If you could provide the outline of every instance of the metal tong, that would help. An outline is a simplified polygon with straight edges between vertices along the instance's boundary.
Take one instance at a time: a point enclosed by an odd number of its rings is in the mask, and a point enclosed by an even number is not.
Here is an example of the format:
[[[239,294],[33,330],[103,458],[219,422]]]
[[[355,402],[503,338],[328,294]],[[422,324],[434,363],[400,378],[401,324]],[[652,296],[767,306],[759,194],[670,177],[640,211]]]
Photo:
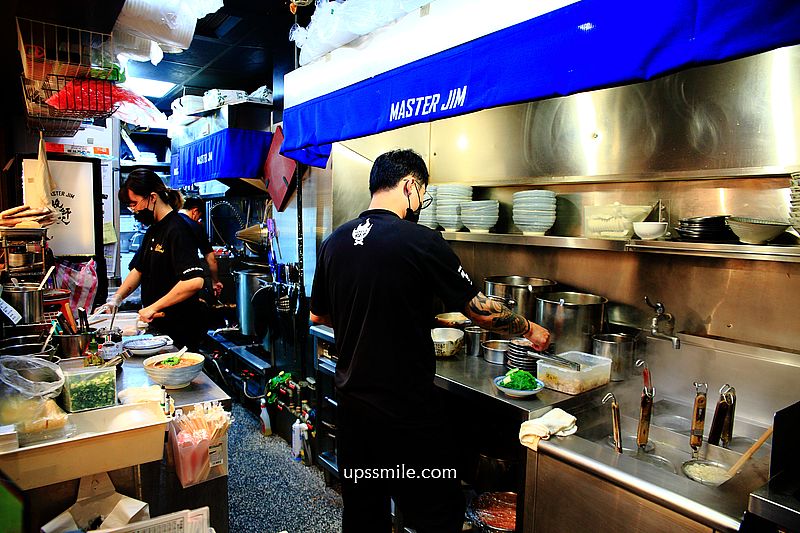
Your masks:
[[[696,396],[694,401],[692,418],[691,422],[690,445],[693,451],[692,458],[697,460],[699,450],[702,445],[707,402],[708,383],[694,382],[696,390]]]
[[[728,448],[733,436],[733,428],[736,400],[736,393],[735,388],[728,384],[724,384],[719,391],[720,395],[717,403],[708,438],[709,444],[718,445],[721,441],[723,447]]]
[[[601,403],[606,404],[610,399],[611,403],[612,421],[612,426],[614,446],[618,454],[623,452],[621,433],[620,410],[619,405],[613,393],[607,393]]]
[[[546,352],[538,352],[527,347],[527,346],[520,344],[515,344],[511,343],[509,349],[513,351],[526,352],[531,357],[544,360],[558,365],[565,366],[571,369],[579,372],[581,369],[581,364],[576,362],[571,361],[554,354],[549,350]]]
[[[649,432],[652,414],[655,392],[655,388],[652,384],[652,377],[646,362],[640,359],[635,362],[635,367],[643,367],[643,382],[644,384],[641,397],[640,408],[640,413],[637,431],[637,446],[641,449],[645,448],[649,439]]]

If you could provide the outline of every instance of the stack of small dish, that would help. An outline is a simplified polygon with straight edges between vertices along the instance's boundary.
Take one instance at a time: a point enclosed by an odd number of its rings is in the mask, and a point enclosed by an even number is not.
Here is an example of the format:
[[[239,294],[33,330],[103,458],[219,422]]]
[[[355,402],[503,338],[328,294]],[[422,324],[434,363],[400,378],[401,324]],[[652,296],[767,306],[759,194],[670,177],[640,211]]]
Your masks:
[[[532,344],[526,339],[523,338],[514,339],[509,343],[506,355],[506,365],[510,368],[517,368],[531,372],[536,376],[537,363],[537,359],[533,357],[529,354]]]
[[[482,200],[465,202],[461,204],[461,221],[472,233],[488,233],[491,228],[496,224],[499,217],[499,201],[495,200]]]
[[[472,201],[472,186],[453,184],[447,185],[440,185],[437,190],[436,221],[447,231],[459,231],[463,226],[461,219],[461,203]]]
[[[680,219],[680,225],[675,228],[679,235],[682,241],[707,242],[728,242],[732,241],[734,237],[726,224],[727,215],[716,215],[712,216],[704,216],[685,218]]]
[[[789,220],[794,229],[800,232],[800,173],[795,173],[791,175],[790,182],[790,209]]]
[[[546,190],[530,190],[513,193],[513,219],[516,226],[522,231],[523,235],[541,236],[554,225],[556,214],[556,200],[554,192]]]
[[[419,224],[423,225],[432,229],[435,229],[439,226],[436,218],[437,198],[437,193],[438,185],[428,185],[426,188],[426,192],[431,196],[432,200],[431,204],[420,212]]]

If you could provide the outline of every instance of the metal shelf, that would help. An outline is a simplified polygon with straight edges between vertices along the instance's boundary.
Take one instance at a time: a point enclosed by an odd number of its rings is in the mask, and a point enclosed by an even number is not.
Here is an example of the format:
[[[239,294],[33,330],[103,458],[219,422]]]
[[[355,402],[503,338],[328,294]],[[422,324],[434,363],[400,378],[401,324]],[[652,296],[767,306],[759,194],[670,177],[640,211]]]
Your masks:
[[[620,240],[594,239],[579,237],[551,236],[527,236],[520,234],[509,234],[454,232],[443,231],[442,235],[446,240],[463,242],[486,243],[536,246],[592,250],[625,251],[626,241]]]
[[[592,239],[580,237],[548,236],[526,236],[519,234],[477,234],[465,232],[451,232],[443,231],[442,236],[448,241],[512,245],[535,246],[571,249],[670,254],[676,255],[784,262],[800,262],[800,245],[758,245],[668,241],[617,240]]]
[[[784,262],[800,262],[800,246],[794,245],[756,245],[728,243],[714,243],[667,241],[651,241],[631,240],[626,243],[626,251],[711,257],[752,260],[762,260]]]

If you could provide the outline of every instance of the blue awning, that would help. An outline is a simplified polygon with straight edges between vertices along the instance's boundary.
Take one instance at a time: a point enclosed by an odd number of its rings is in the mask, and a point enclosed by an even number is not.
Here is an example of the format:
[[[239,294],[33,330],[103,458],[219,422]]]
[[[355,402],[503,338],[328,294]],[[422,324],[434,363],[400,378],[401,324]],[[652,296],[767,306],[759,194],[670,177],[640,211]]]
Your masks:
[[[794,0],[682,0],[647,2],[638,0],[583,0],[562,8],[284,110],[284,141],[281,153],[303,163],[324,167],[330,154],[331,143],[495,107],[647,80],[688,67],[738,58],[800,42],[800,2]]]
[[[263,170],[273,133],[261,131],[226,128],[183,146],[171,156],[171,179],[170,186],[174,188],[186,186],[196,183],[217,179],[232,178],[256,178],[263,175]]]

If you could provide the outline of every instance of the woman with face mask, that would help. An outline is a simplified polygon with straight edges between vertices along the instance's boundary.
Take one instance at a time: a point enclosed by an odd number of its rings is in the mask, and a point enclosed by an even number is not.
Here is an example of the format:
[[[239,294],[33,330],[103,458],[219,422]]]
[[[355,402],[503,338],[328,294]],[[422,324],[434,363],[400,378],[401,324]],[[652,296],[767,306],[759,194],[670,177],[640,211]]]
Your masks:
[[[202,308],[197,301],[197,292],[203,287],[203,268],[198,257],[192,230],[178,212],[182,204],[182,197],[178,191],[167,188],[157,174],[147,169],[136,169],[130,173],[128,178],[121,187],[118,196],[120,203],[133,211],[135,219],[148,227],[140,247],[129,266],[130,271],[124,282],[104,306],[107,312],[111,312],[141,284],[142,309],[138,312],[140,320],[151,323],[151,328],[172,338],[176,346],[186,346],[195,351],[206,329]]]

